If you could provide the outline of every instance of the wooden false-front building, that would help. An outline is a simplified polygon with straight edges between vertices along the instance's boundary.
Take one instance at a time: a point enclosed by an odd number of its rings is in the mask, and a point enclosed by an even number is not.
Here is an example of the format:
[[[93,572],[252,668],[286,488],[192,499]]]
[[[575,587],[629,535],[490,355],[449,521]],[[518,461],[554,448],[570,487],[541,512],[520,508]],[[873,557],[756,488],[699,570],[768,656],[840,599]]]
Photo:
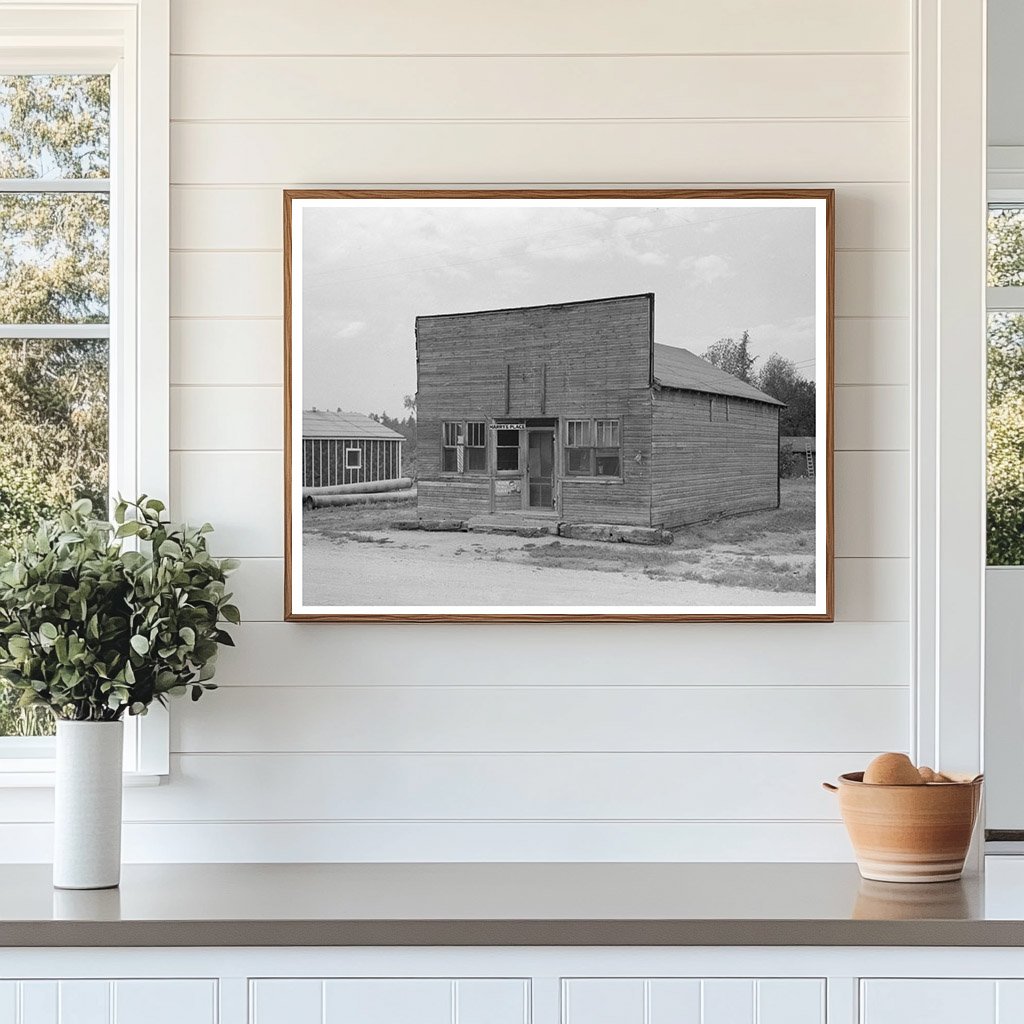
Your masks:
[[[570,522],[671,528],[716,517],[779,506],[779,411],[783,404],[686,350],[654,343],[654,294],[648,294],[416,318],[418,511],[421,520],[518,513]]]
[[[402,446],[404,438],[400,433],[366,416],[357,413],[304,410],[302,414],[302,488],[314,488],[392,480],[402,478]]]

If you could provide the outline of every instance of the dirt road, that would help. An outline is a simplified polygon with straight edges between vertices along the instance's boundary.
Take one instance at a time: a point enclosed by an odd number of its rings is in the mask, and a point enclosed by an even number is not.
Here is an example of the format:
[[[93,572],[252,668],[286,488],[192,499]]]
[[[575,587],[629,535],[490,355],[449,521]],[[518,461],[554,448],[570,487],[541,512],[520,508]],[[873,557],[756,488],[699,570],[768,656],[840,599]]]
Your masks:
[[[486,534],[369,532],[353,537],[330,540],[317,533],[306,533],[303,544],[303,597],[305,605],[361,605],[455,606],[486,605],[556,606],[802,606],[814,603],[811,593],[783,592],[717,585],[669,575],[664,568],[663,549],[637,552],[636,565],[625,569],[617,562],[613,572],[551,565],[548,553],[581,550],[588,552],[633,546],[565,544],[549,537],[532,541]]]

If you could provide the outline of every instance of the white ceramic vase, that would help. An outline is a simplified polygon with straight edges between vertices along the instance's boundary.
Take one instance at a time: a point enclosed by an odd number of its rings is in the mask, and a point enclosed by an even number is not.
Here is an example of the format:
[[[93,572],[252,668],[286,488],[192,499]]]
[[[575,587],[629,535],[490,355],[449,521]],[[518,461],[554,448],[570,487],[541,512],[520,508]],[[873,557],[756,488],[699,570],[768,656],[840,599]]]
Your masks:
[[[83,722],[58,720],[56,731],[57,766],[56,771],[54,857],[53,883],[55,887],[69,889],[96,889],[116,887],[119,883],[121,855],[123,732],[122,722]]]

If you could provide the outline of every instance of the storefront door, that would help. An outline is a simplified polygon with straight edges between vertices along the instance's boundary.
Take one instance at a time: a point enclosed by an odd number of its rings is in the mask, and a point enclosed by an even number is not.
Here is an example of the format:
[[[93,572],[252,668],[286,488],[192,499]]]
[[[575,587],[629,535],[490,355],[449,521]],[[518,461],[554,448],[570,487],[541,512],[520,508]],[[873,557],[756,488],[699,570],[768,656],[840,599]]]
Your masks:
[[[528,431],[527,488],[528,507],[539,509],[552,509],[554,505],[553,477],[554,473],[554,432],[550,429],[532,429]]]

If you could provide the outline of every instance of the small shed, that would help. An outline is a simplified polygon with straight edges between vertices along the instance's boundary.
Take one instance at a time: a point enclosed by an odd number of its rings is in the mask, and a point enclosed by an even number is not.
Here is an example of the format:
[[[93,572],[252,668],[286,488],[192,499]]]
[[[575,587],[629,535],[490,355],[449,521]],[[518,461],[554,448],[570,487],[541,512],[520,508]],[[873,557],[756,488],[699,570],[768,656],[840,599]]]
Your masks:
[[[780,463],[783,476],[792,477],[806,477],[813,478],[815,474],[815,438],[811,436],[782,436],[780,440]]]
[[[398,479],[402,477],[402,446],[404,438],[400,433],[362,414],[347,412],[332,412],[313,409],[302,411],[303,480],[303,488],[355,484]]]

